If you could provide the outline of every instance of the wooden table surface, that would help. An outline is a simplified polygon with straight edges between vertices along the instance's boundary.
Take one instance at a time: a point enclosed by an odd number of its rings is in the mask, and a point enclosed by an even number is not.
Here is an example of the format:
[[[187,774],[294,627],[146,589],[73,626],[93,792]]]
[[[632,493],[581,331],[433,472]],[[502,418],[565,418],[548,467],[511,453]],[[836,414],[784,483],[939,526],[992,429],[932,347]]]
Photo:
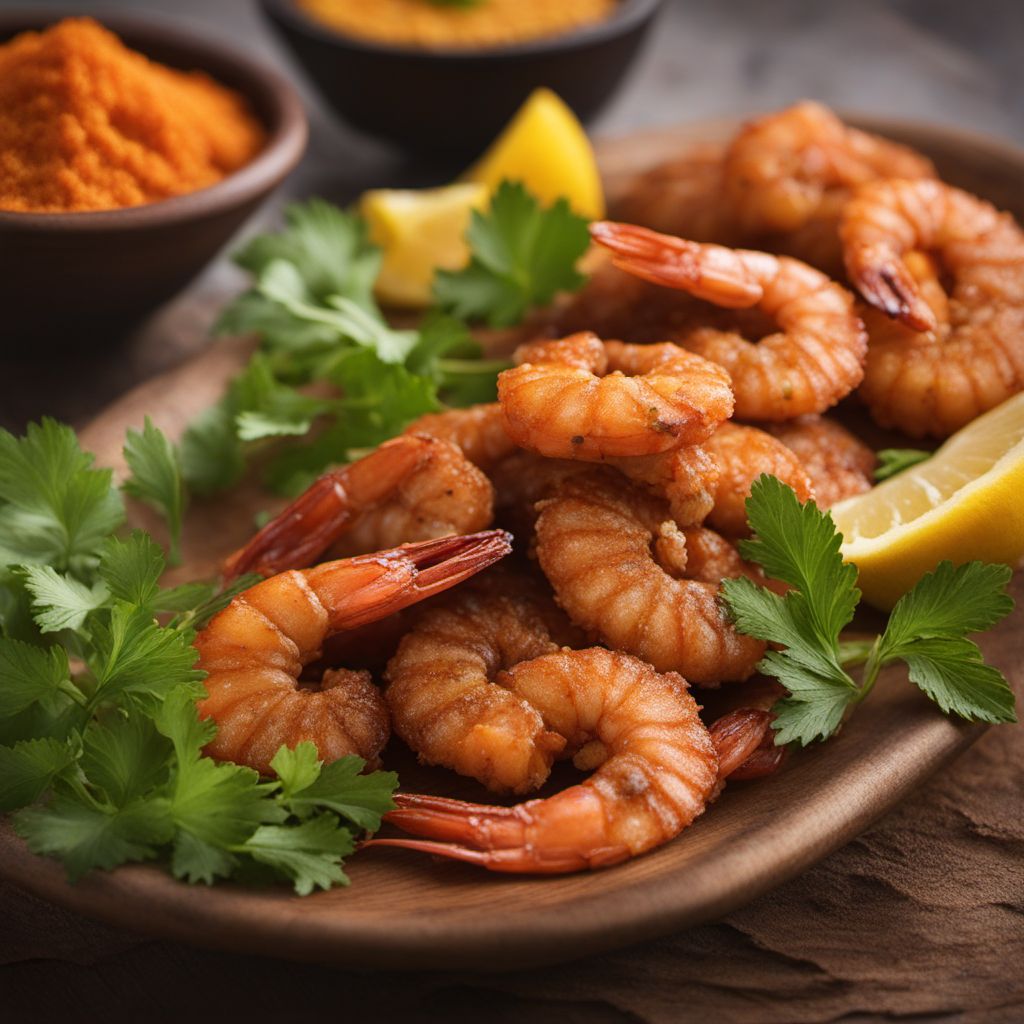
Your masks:
[[[1024,739],[1018,726],[992,730],[960,760],[872,829],[801,877],[719,922],[640,946],[558,967],[514,973],[428,975],[356,973],[212,952],[120,932],[54,908],[11,886],[0,884],[0,982],[6,1019],[169,1020],[248,1017],[258,1020],[326,1009],[356,1019],[397,1020],[602,1022],[702,1020],[788,1022],[885,1019],[1016,1021],[1024,1020]],[[803,0],[733,0],[723,5],[671,0],[642,64],[594,129],[611,134],[653,124],[777,106],[806,94],[848,108],[895,116],[929,117],[1024,141],[1024,5],[990,0],[964,5],[938,0],[862,0],[857,4]],[[202,348],[215,308],[242,279],[223,261],[138,333],[102,358],[95,357],[96,338],[75,339],[70,352],[41,361],[0,360],[0,424],[19,431],[27,420],[48,413],[81,425],[121,391]],[[343,202],[367,185],[443,181],[444,170],[407,162],[333,122],[307,92],[314,131],[309,155],[288,188],[297,195],[315,192]],[[244,0],[107,1],[101,6],[160,9],[280,62],[281,54]],[[273,203],[258,220],[273,219]]]

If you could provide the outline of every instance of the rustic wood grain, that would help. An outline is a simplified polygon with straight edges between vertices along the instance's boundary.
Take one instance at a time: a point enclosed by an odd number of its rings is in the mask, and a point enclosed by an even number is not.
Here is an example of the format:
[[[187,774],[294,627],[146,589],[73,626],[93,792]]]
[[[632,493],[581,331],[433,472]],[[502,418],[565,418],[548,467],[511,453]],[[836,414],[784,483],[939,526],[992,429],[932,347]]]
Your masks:
[[[345,964],[417,968],[507,968],[569,959],[633,942],[724,914],[792,876],[857,833],[976,739],[982,730],[946,720],[896,673],[891,673],[835,741],[793,757],[781,776],[760,784],[732,786],[712,810],[675,842],[612,871],[543,880],[495,877],[455,863],[435,863],[405,851],[369,850],[351,861],[353,887],[299,900],[281,889],[258,893],[225,884],[211,890],[181,886],[151,866],[131,866],[110,874],[96,873],[70,888],[55,863],[30,856],[8,828],[0,834],[0,876],[73,909],[150,933],[246,951]],[[117,465],[125,426],[139,426],[145,413],[176,437],[194,414],[209,404],[251,349],[247,341],[235,340],[213,347],[194,360],[124,396],[83,432],[83,442],[106,464]],[[1012,150],[931,129],[888,127],[889,133],[909,139],[929,152],[954,180],[1005,203],[1024,163]],[[183,575],[205,574],[251,531],[251,516],[267,499],[252,487],[217,502],[197,503],[190,512]],[[733,125],[722,122],[678,131],[645,134],[601,150],[613,194],[630,174],[693,141],[727,133]],[[1019,612],[984,639],[987,654],[1021,685],[1024,627]],[[405,785],[482,799],[482,790],[447,773],[418,769],[392,745]],[[921,837],[922,850],[942,837]]]

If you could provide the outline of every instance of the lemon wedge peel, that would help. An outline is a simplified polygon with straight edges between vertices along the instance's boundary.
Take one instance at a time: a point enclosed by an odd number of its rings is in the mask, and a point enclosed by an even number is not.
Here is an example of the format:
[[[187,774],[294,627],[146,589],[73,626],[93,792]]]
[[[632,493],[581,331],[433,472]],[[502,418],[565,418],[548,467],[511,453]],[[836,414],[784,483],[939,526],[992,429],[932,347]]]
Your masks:
[[[869,603],[887,610],[927,572],[945,558],[958,564],[973,559],[1015,565],[1024,553],[1024,393],[994,408],[949,438],[929,460],[916,465],[865,493],[837,504],[831,511],[837,527],[843,535],[843,557],[858,566],[859,585]]]
[[[463,175],[461,180],[481,183],[493,191],[503,179],[521,182],[545,207],[564,197],[576,213],[589,219],[599,219],[604,216],[605,203],[601,178],[593,148],[584,128],[569,106],[552,90],[542,87],[534,90],[482,157]]]
[[[359,204],[360,212],[367,222],[371,241],[380,246],[383,252],[381,269],[375,285],[376,296],[385,304],[415,309],[427,308],[431,303],[433,277],[437,269],[459,270],[469,261],[469,250],[465,238],[472,210],[486,207],[491,196],[487,187],[478,183],[463,182],[437,188],[420,190],[376,189],[364,193]]]

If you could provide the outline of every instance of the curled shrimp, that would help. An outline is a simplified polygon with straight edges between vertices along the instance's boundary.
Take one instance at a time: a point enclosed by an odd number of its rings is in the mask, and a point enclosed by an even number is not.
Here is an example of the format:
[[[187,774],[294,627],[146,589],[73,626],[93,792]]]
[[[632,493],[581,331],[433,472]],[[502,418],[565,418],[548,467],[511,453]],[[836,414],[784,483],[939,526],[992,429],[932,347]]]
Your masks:
[[[738,227],[730,204],[723,201],[724,175],[724,148],[720,145],[708,144],[689,149],[686,153],[653,167],[633,180],[622,197],[615,204],[614,215],[619,220],[695,240],[731,244],[739,242]]]
[[[398,809],[387,815],[387,821],[424,839],[377,839],[366,845],[405,847],[473,863],[494,871],[550,874],[606,867],[641,854],[672,839],[702,813],[719,780],[716,751],[684,679],[675,673],[661,674],[635,657],[601,648],[555,652],[515,665],[503,679],[510,691],[537,709],[549,729],[565,738],[579,769],[597,769],[588,779],[553,796],[508,807],[491,807],[433,796],[398,794]]]
[[[714,503],[707,517],[708,525],[732,537],[745,536],[748,532],[746,501],[750,496],[752,484],[762,474],[773,475],[794,489],[801,503],[814,496],[811,479],[798,457],[782,442],[763,430],[730,422],[724,424],[703,444],[709,455],[717,462],[719,475],[714,494]]]
[[[754,343],[738,332],[699,327],[679,339],[687,348],[724,367],[732,381],[737,418],[776,421],[825,410],[851,392],[861,382],[867,343],[863,325],[854,312],[853,296],[822,273],[794,259],[764,253],[696,243],[629,225],[598,221],[590,226],[593,239],[612,250],[616,266],[651,282],[683,291],[730,309],[758,308],[782,329]]]
[[[808,416],[783,423],[767,425],[766,429],[796,455],[810,479],[816,504],[823,509],[828,509],[839,501],[867,491],[873,486],[876,456],[874,451],[842,425],[826,417]]]
[[[718,601],[718,584],[683,577],[693,569],[687,565],[685,536],[671,519],[667,505],[634,488],[604,476],[592,475],[569,479],[552,498],[540,504],[535,530],[537,558],[561,606],[578,626],[594,633],[610,646],[645,659],[660,671],[678,671],[694,682],[708,685],[747,678],[765,650],[761,642],[735,632]]]
[[[407,427],[404,434],[425,434],[448,442],[457,446],[472,463],[486,472],[498,462],[516,450],[516,446],[506,432],[500,405],[494,402],[422,415]]]
[[[838,212],[852,187],[883,177],[933,178],[935,169],[928,159],[908,147],[848,126],[823,104],[804,101],[746,124],[732,141],[725,154],[723,172],[724,192],[733,216],[747,235],[799,231],[815,219],[826,222],[834,237]]]
[[[211,756],[249,766],[265,774],[271,773],[270,761],[282,744],[292,747],[305,740],[315,743],[320,758],[329,762],[353,753],[375,766],[388,734],[388,712],[380,692],[371,684],[368,672],[328,670],[318,691],[297,686],[303,667],[318,659],[324,640],[332,633],[362,626],[449,588],[508,554],[511,538],[499,530],[468,536],[443,538],[272,576],[238,595],[199,632],[195,641],[207,694],[198,704],[201,717],[214,719],[218,732],[205,750]]]
[[[868,303],[894,320],[868,316],[870,344],[861,395],[878,423],[917,436],[945,437],[1024,388],[1024,231],[1012,217],[971,194],[936,181],[896,179],[868,184],[857,190],[844,211],[841,232],[848,274]]]
[[[534,602],[522,594],[472,592],[462,590],[442,605],[428,608],[400,644],[386,671],[386,699],[392,713],[395,731],[425,763],[442,765],[475,779],[497,792],[524,793],[539,787],[549,775],[554,758],[566,744],[564,738],[546,728],[539,712],[505,685],[508,671],[518,664],[557,650],[544,616]]]
[[[732,396],[727,374],[719,367],[672,344],[637,346],[614,342],[602,343],[595,335],[586,332],[553,342],[533,343],[519,350],[522,364],[498,375],[498,392],[508,434],[520,446],[549,457],[599,461],[609,457],[650,455],[701,441],[732,413]]]
[[[455,446],[436,438],[420,435],[406,435],[389,440],[363,458],[325,474],[264,527],[226,563],[225,575],[228,580],[249,571],[269,576],[286,568],[299,568],[309,565],[335,545],[343,548],[338,554],[360,553],[444,535],[473,532],[489,526],[493,515],[493,490],[487,478]]]

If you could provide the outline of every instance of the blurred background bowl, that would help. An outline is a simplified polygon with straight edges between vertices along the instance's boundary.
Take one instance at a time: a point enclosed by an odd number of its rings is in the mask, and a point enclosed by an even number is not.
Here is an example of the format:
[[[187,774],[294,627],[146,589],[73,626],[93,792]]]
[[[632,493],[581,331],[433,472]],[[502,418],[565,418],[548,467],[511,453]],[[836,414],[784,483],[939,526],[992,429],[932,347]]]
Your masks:
[[[309,17],[291,0],[262,0],[262,9],[288,45],[301,66],[342,119],[365,132],[387,140],[406,151],[466,159],[481,153],[536,86],[548,86],[561,96],[584,122],[595,115],[615,92],[635,58],[662,0],[621,0],[611,17],[569,33],[510,46],[481,49],[430,49],[387,45],[347,36]]]
[[[0,309],[3,313],[0,347],[6,355],[40,356],[39,342],[76,346],[85,338],[115,341],[139,320],[179,292],[217,254],[246,219],[295,166],[305,149],[307,130],[305,114],[297,93],[283,77],[214,42],[159,21],[112,13],[100,19],[130,47],[162,63],[185,70],[200,69],[245,96],[267,133],[266,146],[251,162],[211,187],[150,204],[106,211],[65,213],[25,213],[0,210]],[[81,9],[0,12],[0,42],[24,30],[42,29],[66,16],[81,16]]]

